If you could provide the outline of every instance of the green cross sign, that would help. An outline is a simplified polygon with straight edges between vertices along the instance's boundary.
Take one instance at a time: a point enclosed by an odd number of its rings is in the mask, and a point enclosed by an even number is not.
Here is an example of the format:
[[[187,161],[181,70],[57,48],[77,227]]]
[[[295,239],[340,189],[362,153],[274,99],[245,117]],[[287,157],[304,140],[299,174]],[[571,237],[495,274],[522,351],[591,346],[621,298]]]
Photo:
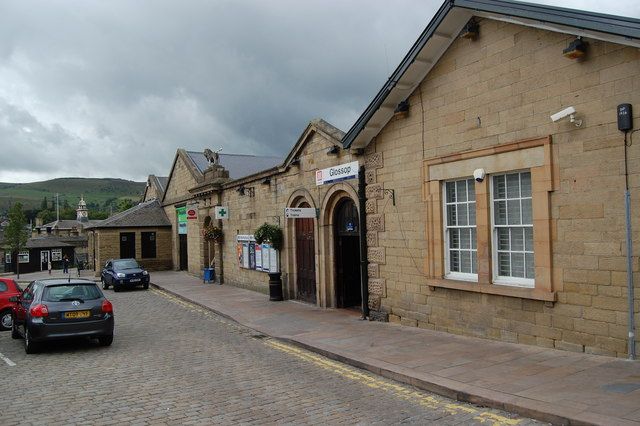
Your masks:
[[[228,219],[228,210],[226,207],[220,206],[216,206],[215,211],[215,215],[216,219]]]

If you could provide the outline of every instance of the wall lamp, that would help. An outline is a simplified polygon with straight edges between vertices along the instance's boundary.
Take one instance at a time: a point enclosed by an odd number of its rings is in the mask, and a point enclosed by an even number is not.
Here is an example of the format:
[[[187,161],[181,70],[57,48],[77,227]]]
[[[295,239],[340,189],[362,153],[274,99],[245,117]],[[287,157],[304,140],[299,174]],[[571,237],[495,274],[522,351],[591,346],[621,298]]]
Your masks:
[[[250,197],[254,197],[255,195],[255,191],[253,187],[246,187],[243,185],[237,189],[239,195],[243,196],[247,195]]]
[[[264,185],[269,185],[271,182],[271,178],[269,177],[265,177],[262,181],[261,183]]]
[[[581,37],[578,37],[570,43],[568,47],[563,50],[563,56],[570,59],[578,59],[584,57],[586,54],[587,46],[585,42],[583,42]]]
[[[327,155],[337,155],[339,151],[339,147],[336,145],[332,145],[327,151]]]
[[[479,24],[473,19],[472,19],[468,21],[468,22],[465,26],[460,34],[460,37],[463,38],[472,40],[476,40],[479,34]]]
[[[298,157],[294,157],[296,158],[293,158],[290,164],[295,166],[299,166],[300,164],[300,158]]]
[[[406,100],[399,103],[394,111],[394,116],[404,116],[408,114],[410,105],[408,100]]]

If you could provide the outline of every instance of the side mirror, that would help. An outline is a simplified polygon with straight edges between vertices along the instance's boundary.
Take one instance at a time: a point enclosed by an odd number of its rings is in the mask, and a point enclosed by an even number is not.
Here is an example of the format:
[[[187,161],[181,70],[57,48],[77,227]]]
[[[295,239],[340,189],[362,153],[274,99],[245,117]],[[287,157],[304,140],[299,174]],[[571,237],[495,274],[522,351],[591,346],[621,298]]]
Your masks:
[[[9,298],[9,302],[16,303],[20,300],[19,299],[18,296],[13,296]]]

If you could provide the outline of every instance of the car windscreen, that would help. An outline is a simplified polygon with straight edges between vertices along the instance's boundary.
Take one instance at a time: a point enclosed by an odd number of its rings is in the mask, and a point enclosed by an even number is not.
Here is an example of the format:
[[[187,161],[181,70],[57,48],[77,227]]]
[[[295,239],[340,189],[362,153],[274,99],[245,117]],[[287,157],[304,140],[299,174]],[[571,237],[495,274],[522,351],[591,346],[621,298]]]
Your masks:
[[[133,269],[140,268],[135,260],[120,260],[118,261],[114,261],[113,264],[113,268],[117,270],[128,269]]]
[[[78,284],[71,283],[67,284],[64,284],[52,286],[47,286],[44,290],[42,300],[50,302],[56,302],[76,300],[94,300],[102,297],[101,293],[95,284]]]

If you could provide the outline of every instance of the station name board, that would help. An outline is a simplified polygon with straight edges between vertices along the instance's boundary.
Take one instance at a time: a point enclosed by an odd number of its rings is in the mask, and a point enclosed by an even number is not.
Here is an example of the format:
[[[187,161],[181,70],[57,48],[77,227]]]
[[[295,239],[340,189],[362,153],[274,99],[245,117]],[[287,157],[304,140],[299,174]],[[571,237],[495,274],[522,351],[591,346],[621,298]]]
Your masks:
[[[325,184],[333,183],[358,177],[359,163],[356,161],[348,163],[342,164],[337,166],[331,167],[316,171],[316,184],[317,186]]]

